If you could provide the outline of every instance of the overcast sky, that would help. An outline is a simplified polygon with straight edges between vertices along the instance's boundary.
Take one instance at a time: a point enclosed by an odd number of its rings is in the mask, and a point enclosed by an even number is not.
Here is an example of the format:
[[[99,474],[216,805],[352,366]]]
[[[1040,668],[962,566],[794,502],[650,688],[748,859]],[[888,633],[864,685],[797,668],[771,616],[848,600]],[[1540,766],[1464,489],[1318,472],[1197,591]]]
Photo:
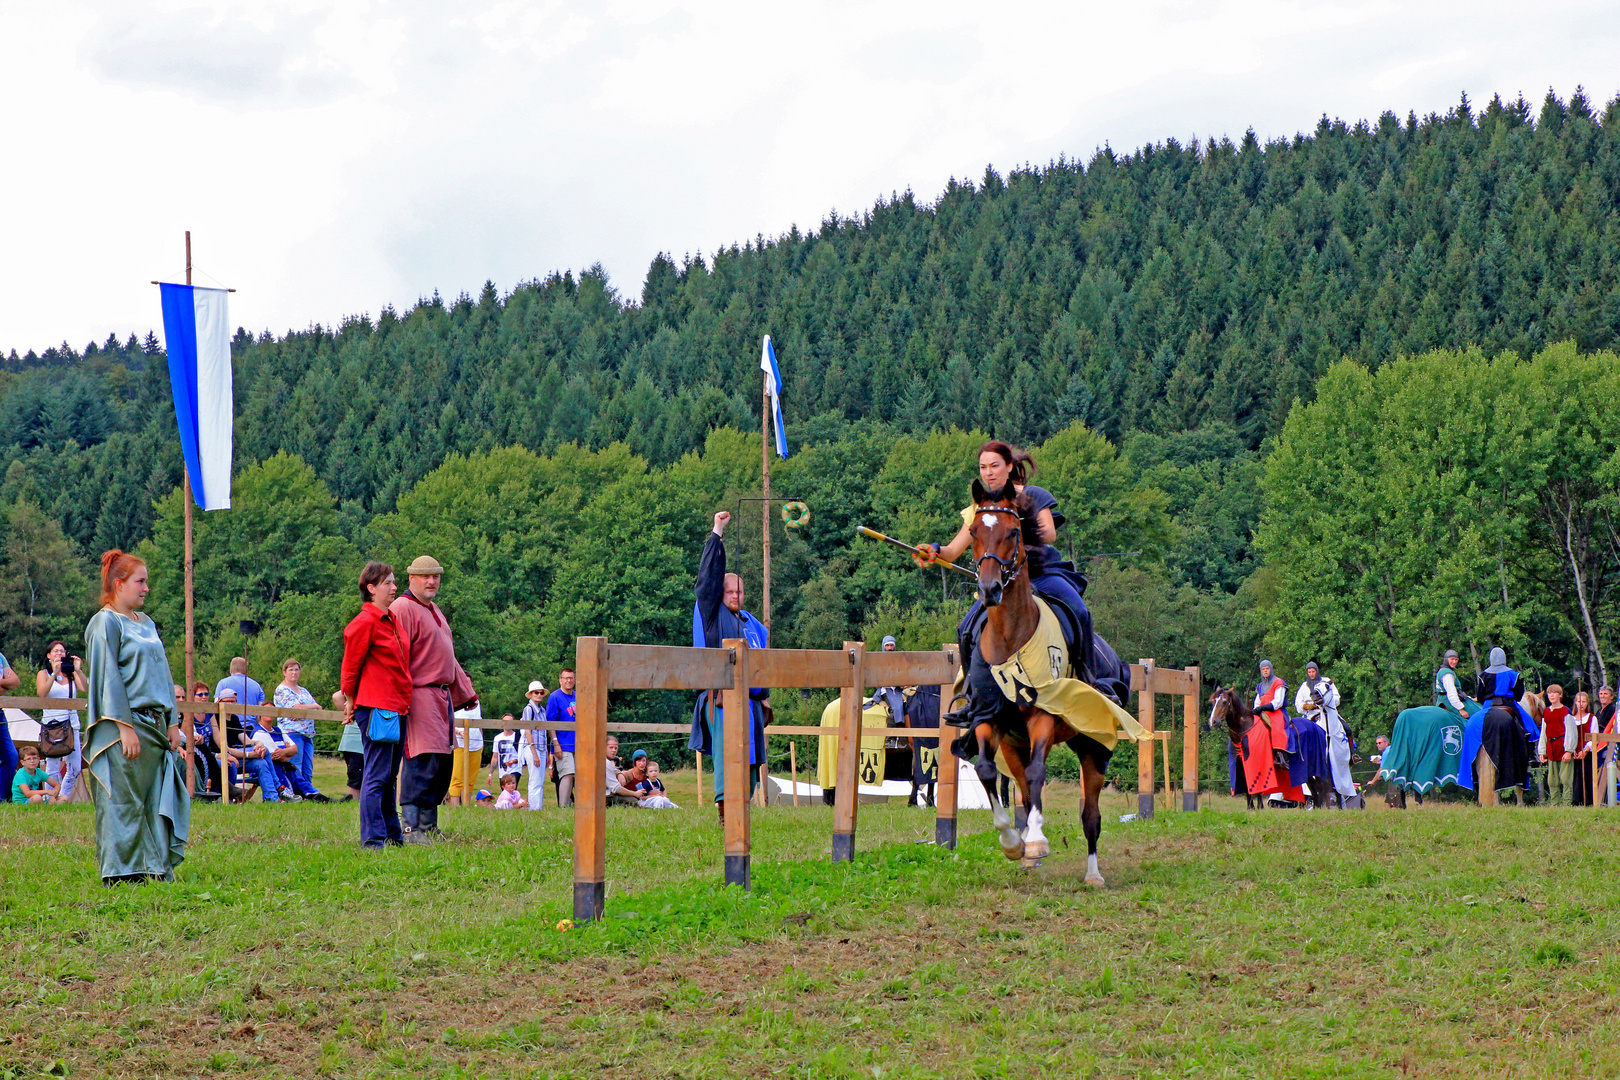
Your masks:
[[[1312,128],[1322,113],[1346,119],[1448,110],[1465,90],[1473,101],[1585,88],[1600,105],[1620,91],[1620,5],[1591,2],[1236,2],[814,4],[558,2],[385,3],[348,0],[175,3],[0,0],[0,352],[161,330],[155,279],[183,280],[183,229],[192,229],[199,283],[232,285],[232,321],[255,331],[293,329],[495,283],[504,292],[520,281],[601,261],[622,293],[636,296],[654,253],[690,254],[851,212],[905,188],[931,201],[950,177],[1092,154],[1106,142],[1121,151],[1171,136],[1284,136]]]

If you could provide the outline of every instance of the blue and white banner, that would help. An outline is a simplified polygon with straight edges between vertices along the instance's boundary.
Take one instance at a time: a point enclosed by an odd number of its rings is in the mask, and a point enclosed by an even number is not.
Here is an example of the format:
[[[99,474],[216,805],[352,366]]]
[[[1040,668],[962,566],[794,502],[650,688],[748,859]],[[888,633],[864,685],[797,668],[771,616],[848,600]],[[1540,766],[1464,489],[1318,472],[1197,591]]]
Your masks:
[[[788,456],[788,450],[780,398],[782,387],[781,377],[770,336],[766,335],[763,340],[762,353],[760,367],[767,377],[768,389],[773,405],[776,440],[779,456],[784,459]]]
[[[205,510],[230,508],[234,410],[227,290],[162,283],[160,287],[171,384],[182,449],[197,506]]]

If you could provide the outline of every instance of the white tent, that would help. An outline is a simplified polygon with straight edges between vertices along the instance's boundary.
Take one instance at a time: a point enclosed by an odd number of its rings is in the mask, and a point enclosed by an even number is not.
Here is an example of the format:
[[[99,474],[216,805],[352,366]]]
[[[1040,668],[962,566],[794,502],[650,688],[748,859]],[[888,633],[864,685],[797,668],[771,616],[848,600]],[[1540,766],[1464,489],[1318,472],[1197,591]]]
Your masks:
[[[989,809],[990,805],[983,787],[970,763],[959,759],[958,792],[958,809]],[[902,801],[909,796],[912,788],[908,780],[890,780],[878,785],[860,785],[858,790],[863,799],[892,799]],[[791,805],[794,785],[788,778],[772,773],[768,778],[775,790],[771,795],[770,802]],[[815,784],[800,782],[797,786],[801,804],[821,805],[823,789]]]
[[[3,712],[13,744],[20,746],[24,744],[37,745],[40,733],[40,724],[36,719],[19,709],[5,708]]]

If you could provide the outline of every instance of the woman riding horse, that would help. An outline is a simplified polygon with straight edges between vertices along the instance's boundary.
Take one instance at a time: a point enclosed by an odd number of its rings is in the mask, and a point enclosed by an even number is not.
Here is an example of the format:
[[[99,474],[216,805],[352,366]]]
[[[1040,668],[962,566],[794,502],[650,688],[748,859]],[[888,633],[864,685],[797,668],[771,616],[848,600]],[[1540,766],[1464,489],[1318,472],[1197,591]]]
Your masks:
[[[1077,668],[1090,662],[1092,646],[1089,614],[1080,593],[1085,583],[1052,546],[1065,519],[1053,494],[1027,481],[1035,466],[1029,455],[994,439],[982,445],[978,455],[979,482],[985,492],[998,492],[1009,486],[1028,507],[1026,556],[1031,582],[1040,592],[1067,605],[1079,620],[1082,640],[1075,642]],[[1000,694],[978,647],[973,647],[966,682],[968,703],[944,717],[947,724],[970,729],[980,722],[992,722],[1000,706]],[[963,526],[947,545],[924,544],[922,562],[925,566],[936,560],[953,562],[972,544],[971,529],[976,507],[970,504],[961,511]],[[961,630],[973,626],[984,606],[977,600],[961,623]]]
[[[1105,771],[1121,727],[1134,739],[1143,733],[1132,716],[1078,676],[1053,607],[1037,598],[1031,585],[1028,553],[1035,522],[1034,502],[1008,482],[1001,490],[988,491],[977,481],[974,486],[975,504],[968,525],[974,551],[979,597],[986,610],[986,623],[978,643],[996,694],[991,720],[978,721],[965,737],[977,742],[977,774],[986,788],[1004,854],[1031,866],[1050,852],[1044,826],[1043,793],[1048,751],[1059,743],[1069,744],[1081,761],[1084,792],[1082,827],[1088,842],[1087,885],[1103,885],[1095,857],[1101,822],[1099,798]],[[1023,794],[1028,811],[1027,829],[1019,836],[996,790],[997,758],[1003,749],[1002,759]]]

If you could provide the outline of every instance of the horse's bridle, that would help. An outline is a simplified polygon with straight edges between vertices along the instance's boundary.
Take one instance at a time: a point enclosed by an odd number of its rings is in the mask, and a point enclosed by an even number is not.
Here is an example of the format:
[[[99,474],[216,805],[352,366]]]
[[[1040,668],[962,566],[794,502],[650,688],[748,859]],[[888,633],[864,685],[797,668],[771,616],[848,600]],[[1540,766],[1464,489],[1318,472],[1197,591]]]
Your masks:
[[[975,571],[985,559],[995,560],[1000,566],[999,586],[1004,589],[1022,573],[1027,560],[1022,538],[1022,517],[1015,508],[995,506],[975,506],[975,513],[999,513],[1012,515],[1017,523],[1015,531],[1015,551],[1011,559],[1004,559],[992,552],[987,551],[979,557],[975,564]]]

